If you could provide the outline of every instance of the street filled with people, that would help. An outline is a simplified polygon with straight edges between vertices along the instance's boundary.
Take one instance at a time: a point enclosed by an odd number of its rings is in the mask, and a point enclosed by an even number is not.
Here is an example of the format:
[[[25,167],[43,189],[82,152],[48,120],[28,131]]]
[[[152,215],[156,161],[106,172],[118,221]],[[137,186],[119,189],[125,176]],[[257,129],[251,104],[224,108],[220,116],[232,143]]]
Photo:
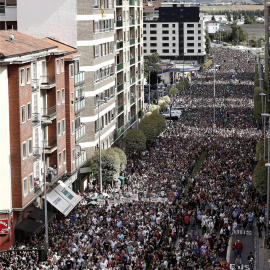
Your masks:
[[[262,217],[260,222],[264,223],[264,206],[257,194],[252,182],[252,173],[256,164],[255,146],[262,136],[261,128],[253,113],[254,68],[256,63],[255,57],[246,50],[239,51],[222,48],[213,48],[212,53],[213,67],[198,75],[197,82],[179,94],[175,100],[175,105],[182,104],[186,106],[180,119],[176,121],[167,121],[165,130],[148,150],[142,152],[139,159],[128,158],[127,168],[124,175],[128,185],[125,190],[138,195],[133,201],[98,206],[90,203],[98,184],[92,183],[80,194],[83,198],[80,204],[66,217],[58,215],[49,226],[49,245],[47,262],[38,262],[38,257],[35,252],[27,254],[9,253],[1,255],[0,269],[99,269],[120,270],[141,269],[161,270],[170,269],[176,270],[187,269],[229,269],[226,260],[230,236],[234,234],[237,226],[241,226],[244,238],[248,229],[253,230],[255,217]],[[11,249],[26,248],[33,249],[44,241],[44,231],[31,236],[31,240],[17,244]],[[242,250],[250,247],[243,246],[240,240],[234,246],[235,263],[240,266]],[[254,256],[249,258],[251,268],[254,262]],[[201,164],[200,168],[194,173],[197,163]],[[220,65],[217,70],[214,65]]]

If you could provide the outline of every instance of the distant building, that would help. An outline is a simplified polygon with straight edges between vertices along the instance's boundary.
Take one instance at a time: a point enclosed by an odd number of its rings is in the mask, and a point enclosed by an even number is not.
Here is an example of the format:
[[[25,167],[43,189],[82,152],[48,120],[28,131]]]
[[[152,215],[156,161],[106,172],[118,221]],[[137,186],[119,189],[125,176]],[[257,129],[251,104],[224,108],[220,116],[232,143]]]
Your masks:
[[[205,24],[206,30],[207,30],[209,34],[213,34],[217,32],[218,30],[219,32],[220,27],[220,23],[214,20],[209,20],[211,21],[206,21]]]

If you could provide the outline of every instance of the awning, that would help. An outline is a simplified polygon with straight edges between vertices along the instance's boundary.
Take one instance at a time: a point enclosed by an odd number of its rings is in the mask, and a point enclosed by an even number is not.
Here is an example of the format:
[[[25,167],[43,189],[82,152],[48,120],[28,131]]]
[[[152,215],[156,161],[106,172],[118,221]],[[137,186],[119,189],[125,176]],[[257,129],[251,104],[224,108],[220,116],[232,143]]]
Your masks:
[[[47,195],[47,201],[49,202],[62,213],[66,216],[70,213],[75,206],[79,203],[82,198],[82,197],[76,194],[63,183],[61,183]]]
[[[28,217],[33,219],[43,221],[41,222],[45,223],[45,211],[39,208],[37,208],[31,212],[28,216]],[[47,211],[48,222],[50,222],[56,214],[53,213],[49,211]]]
[[[41,223],[28,218],[25,218],[14,228],[20,230],[30,233],[35,234],[43,227],[44,223]]]

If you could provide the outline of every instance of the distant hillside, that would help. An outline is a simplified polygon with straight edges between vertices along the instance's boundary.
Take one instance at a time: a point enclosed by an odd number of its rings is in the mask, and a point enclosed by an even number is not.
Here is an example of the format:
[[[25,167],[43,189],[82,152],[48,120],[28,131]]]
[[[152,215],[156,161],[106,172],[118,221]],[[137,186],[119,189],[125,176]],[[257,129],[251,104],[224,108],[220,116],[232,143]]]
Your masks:
[[[231,5],[233,6],[225,5],[220,5],[216,6],[216,5],[214,6],[200,6],[200,11],[206,12],[208,13],[222,11],[230,11],[247,10],[264,10],[264,5]]]

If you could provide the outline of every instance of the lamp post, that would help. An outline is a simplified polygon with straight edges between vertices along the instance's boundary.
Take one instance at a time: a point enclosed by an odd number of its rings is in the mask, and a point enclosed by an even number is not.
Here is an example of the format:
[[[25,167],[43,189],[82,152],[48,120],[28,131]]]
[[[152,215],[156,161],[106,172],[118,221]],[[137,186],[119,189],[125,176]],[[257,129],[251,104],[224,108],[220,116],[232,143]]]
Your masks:
[[[139,120],[138,113],[138,108],[139,94],[139,89],[138,91],[139,87],[145,86],[140,84],[139,84],[137,85],[136,86],[136,92],[137,90],[136,97],[136,116],[137,118],[136,129],[138,129],[138,124]]]
[[[154,67],[153,66],[149,66],[149,96],[148,94],[149,102],[149,110],[147,111],[150,111],[150,100],[151,96],[150,83],[151,82],[150,77],[150,69]]]
[[[213,129],[215,126],[216,119],[215,106],[215,78],[216,66],[214,63],[214,82],[213,97],[214,107],[213,122]],[[214,61],[214,58],[213,59]]]
[[[98,115],[99,131],[99,172],[100,180],[99,178],[100,182],[100,195],[102,195],[102,169],[101,152],[101,139],[100,132],[101,128],[100,113],[100,109],[99,111],[100,104],[106,103],[107,102],[107,98],[103,99],[105,100],[97,100],[98,106]]]
[[[51,122],[53,121],[44,121],[42,122],[43,130],[43,173],[44,191],[44,201],[45,219],[45,236],[46,248],[47,250],[49,246],[48,235],[48,217],[47,202],[47,198],[46,181],[46,175],[45,168],[46,170],[45,163],[45,127],[53,123]]]
[[[265,112],[266,114],[266,94],[262,92],[259,95],[261,96],[262,110],[262,115],[261,113],[263,120],[263,128],[264,144],[264,160],[265,158],[265,119],[263,115]],[[265,107],[264,104],[264,96],[265,98]]]

